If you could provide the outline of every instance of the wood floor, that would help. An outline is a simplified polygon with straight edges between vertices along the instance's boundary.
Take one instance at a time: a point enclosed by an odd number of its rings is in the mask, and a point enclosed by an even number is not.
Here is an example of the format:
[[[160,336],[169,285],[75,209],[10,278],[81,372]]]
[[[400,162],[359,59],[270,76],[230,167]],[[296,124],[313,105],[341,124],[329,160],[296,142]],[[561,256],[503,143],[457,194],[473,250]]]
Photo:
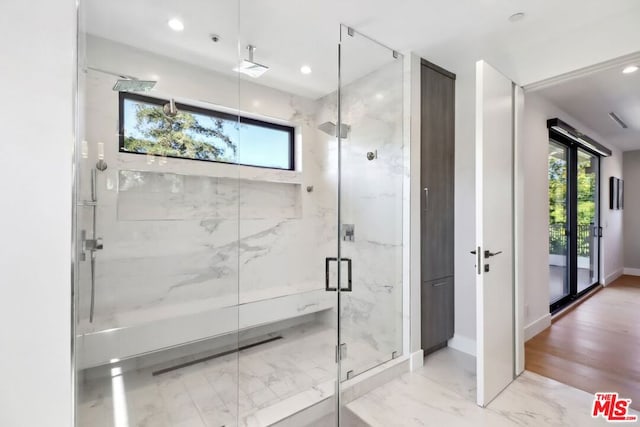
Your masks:
[[[554,322],[552,326],[530,340],[526,343],[525,366],[528,370],[591,393],[600,392],[618,392],[623,397],[632,399],[632,407],[640,411],[640,277],[623,276],[613,283],[596,293],[573,310]]]

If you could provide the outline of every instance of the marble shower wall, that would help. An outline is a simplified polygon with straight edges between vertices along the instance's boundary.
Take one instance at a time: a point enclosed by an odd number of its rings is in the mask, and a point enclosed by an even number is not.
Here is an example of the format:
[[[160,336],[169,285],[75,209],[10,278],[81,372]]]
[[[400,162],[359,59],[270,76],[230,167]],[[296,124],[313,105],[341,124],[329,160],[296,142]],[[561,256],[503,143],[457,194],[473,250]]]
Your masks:
[[[324,258],[336,254],[336,195],[337,163],[329,157],[336,155],[322,139],[316,125],[317,102],[245,81],[241,82],[238,96],[238,80],[107,40],[89,37],[87,55],[92,66],[144,77],[151,69],[161,77],[152,96],[171,97],[193,103],[211,108],[239,109],[251,115],[296,126],[297,171],[279,171],[225,164],[174,159],[161,159],[118,152],[118,93],[112,91],[113,78],[92,72],[87,74],[86,131],[89,153],[83,164],[82,195],[88,200],[90,170],[96,160],[96,144],[103,141],[108,170],[98,173],[97,235],[104,238],[104,250],[96,254],[95,321],[88,323],[90,285],[88,263],[82,264],[79,297],[81,334],[129,326],[191,313],[324,289]],[[85,229],[91,229],[90,208],[82,208],[81,217]],[[306,192],[307,186],[313,186],[313,192]]]
[[[96,144],[103,141],[108,169],[98,174],[97,234],[104,238],[104,250],[97,254],[95,322],[88,323],[90,285],[88,263],[81,263],[79,296],[80,334],[129,327],[220,308],[313,292],[324,298],[324,258],[336,256],[337,226],[338,142],[316,128],[319,123],[336,121],[336,93],[314,101],[243,80],[239,88],[237,79],[103,39],[89,37],[87,55],[92,66],[144,77],[152,71],[161,76],[153,95],[173,98],[205,107],[234,109],[296,126],[296,171],[277,171],[215,163],[173,159],[150,159],[145,156],[118,152],[118,104],[111,77],[89,72],[86,76],[86,135],[90,152],[82,165],[81,195],[89,199],[89,171],[96,161]],[[402,350],[402,188],[405,168],[403,159],[402,60],[360,78],[344,88],[343,120],[351,125],[351,135],[342,142],[342,222],[355,225],[356,241],[342,243],[343,256],[353,258],[353,293],[343,293],[342,325],[345,339],[359,343],[354,352],[371,354],[371,364],[390,358],[392,352]],[[86,230],[91,228],[90,208],[81,208],[80,220]],[[369,162],[366,152],[377,151],[378,158]]]

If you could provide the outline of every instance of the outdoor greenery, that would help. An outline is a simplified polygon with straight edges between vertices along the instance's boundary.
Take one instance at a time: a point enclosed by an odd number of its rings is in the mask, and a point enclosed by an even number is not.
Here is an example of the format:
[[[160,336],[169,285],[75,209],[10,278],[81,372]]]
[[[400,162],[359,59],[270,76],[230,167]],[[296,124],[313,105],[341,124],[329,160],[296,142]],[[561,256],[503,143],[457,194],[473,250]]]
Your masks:
[[[224,119],[212,117],[206,117],[207,127],[202,123],[205,116],[199,115],[199,120],[191,112],[179,111],[174,117],[164,113],[162,106],[143,103],[135,103],[136,117],[135,128],[137,137],[125,129],[124,150],[132,152],[144,153],[162,156],[170,156],[203,160],[233,161],[236,153],[236,146],[229,136],[224,133]]]
[[[565,223],[567,216],[567,164],[566,160],[550,155],[548,168],[549,174],[549,209],[550,231],[549,248],[550,254],[565,254],[567,249],[567,238],[564,231],[566,227]],[[596,205],[595,200],[597,175],[592,169],[591,158],[579,158],[577,180],[578,192],[578,256],[588,256],[590,248],[591,228],[595,221],[596,215]]]

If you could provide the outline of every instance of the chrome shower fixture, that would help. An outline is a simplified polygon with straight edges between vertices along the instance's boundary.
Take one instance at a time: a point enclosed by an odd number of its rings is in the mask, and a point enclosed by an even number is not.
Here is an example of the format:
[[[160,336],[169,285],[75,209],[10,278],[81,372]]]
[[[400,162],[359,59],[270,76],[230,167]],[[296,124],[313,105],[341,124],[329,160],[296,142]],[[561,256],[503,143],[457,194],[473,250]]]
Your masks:
[[[168,103],[164,104],[163,109],[163,111],[166,116],[173,117],[177,116],[178,112],[175,101],[172,97]]]
[[[86,67],[90,70],[114,76],[118,78],[112,89],[119,92],[148,92],[155,86],[157,82],[152,80],[141,80],[133,76],[113,72],[93,67]]]
[[[324,122],[318,126],[318,129],[329,135],[333,137],[338,137],[337,126],[334,122]],[[348,138],[349,134],[350,134],[351,126],[347,124],[341,124],[340,129],[340,138],[344,139]]]
[[[241,62],[239,66],[234,68],[233,71],[247,75],[253,78],[257,78],[264,74],[265,72],[269,70],[269,67],[258,63],[254,62],[254,53],[257,48],[253,45],[248,45],[247,48],[249,52],[249,59],[245,59]]]

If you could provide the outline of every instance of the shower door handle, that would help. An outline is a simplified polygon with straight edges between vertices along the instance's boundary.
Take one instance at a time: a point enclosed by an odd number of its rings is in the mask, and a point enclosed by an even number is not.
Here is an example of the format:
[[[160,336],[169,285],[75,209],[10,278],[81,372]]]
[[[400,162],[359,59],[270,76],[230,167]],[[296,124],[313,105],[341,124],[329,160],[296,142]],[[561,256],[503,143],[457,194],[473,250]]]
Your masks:
[[[338,262],[338,259],[334,257],[326,257],[325,260],[325,291],[337,291],[337,287],[331,286],[330,281],[330,270],[331,262]],[[341,258],[341,262],[347,262],[347,279],[348,283],[346,288],[341,286],[340,290],[342,292],[352,292],[352,260],[349,258]]]

